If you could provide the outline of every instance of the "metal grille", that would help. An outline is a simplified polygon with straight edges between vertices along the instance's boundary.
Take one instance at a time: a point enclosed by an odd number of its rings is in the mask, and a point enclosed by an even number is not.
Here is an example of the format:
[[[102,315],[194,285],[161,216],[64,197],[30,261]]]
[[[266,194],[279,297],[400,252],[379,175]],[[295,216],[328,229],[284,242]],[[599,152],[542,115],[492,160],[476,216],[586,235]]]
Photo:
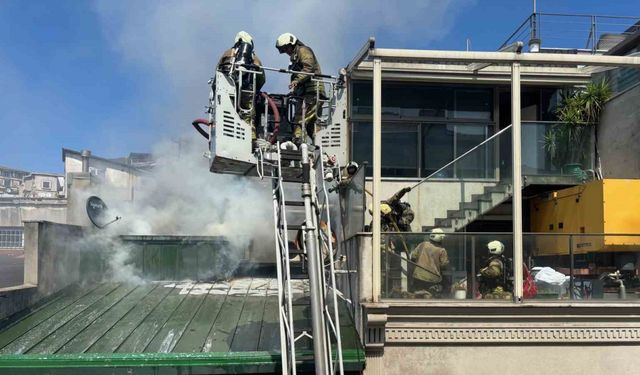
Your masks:
[[[2,227],[0,230],[0,248],[24,248],[24,229],[17,227]]]

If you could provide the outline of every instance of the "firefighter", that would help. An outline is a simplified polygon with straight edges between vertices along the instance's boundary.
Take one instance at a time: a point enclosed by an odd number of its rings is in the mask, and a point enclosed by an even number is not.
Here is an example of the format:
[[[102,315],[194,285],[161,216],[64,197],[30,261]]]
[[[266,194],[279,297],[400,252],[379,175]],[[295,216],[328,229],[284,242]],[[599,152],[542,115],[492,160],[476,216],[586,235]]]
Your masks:
[[[405,187],[393,195],[392,197],[381,203],[381,210],[382,218],[381,216],[382,231],[392,231],[411,232],[411,223],[414,219],[415,215],[409,203],[401,201],[402,197],[407,193],[411,191],[411,187]]]
[[[311,76],[306,74],[292,73],[289,88],[293,96],[302,98],[304,102],[304,120],[302,117],[302,108],[299,106],[296,111],[296,117],[293,132],[293,141],[298,147],[304,140],[305,136],[303,132],[303,126],[309,136],[313,139],[318,112],[317,95],[324,99],[325,95],[324,86],[322,82],[313,81]],[[277,38],[276,47],[280,54],[285,53],[290,57],[290,62],[289,69],[294,71],[317,74],[321,74],[321,69],[317,59],[312,49],[304,44],[294,35],[290,33],[284,33]]]
[[[487,261],[486,266],[481,269],[477,275],[480,281],[480,292],[483,299],[512,299],[513,295],[510,290],[506,267],[506,259],[504,256],[504,244],[499,241],[495,240],[488,243],[487,248],[490,255]]]
[[[219,60],[216,70],[229,74],[233,71],[233,64],[239,62],[244,64],[243,68],[258,71],[259,73],[255,74],[256,94],[258,94],[266,81],[264,72],[261,61],[255,53],[252,36],[245,31],[241,31],[236,34],[234,41],[234,46],[225,51]],[[256,119],[255,102],[256,98],[246,93],[242,93],[239,106],[245,109],[251,108],[250,112],[241,112],[240,117],[252,126],[252,141],[255,145],[257,137],[256,130]],[[244,89],[252,89],[252,78],[253,74],[245,73],[242,85],[240,86]]]
[[[445,235],[443,230],[439,228],[434,228],[429,235],[429,240],[421,243],[411,252],[411,260],[417,264],[413,272],[413,290],[416,295],[422,294],[424,298],[440,298],[443,290],[442,283],[442,269],[446,268],[449,264],[449,258],[446,250],[442,245]]]

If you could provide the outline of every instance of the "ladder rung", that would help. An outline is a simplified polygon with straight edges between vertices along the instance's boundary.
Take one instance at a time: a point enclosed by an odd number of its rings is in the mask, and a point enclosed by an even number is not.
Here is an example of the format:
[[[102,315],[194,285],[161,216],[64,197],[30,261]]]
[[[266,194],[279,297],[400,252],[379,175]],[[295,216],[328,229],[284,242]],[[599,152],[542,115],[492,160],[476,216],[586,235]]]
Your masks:
[[[295,280],[307,280],[308,278],[308,274],[304,273],[293,273],[290,275],[290,279]]]
[[[289,231],[296,230],[301,230],[303,226],[301,225],[287,225],[287,230],[291,230]],[[280,229],[284,229],[284,226],[282,225],[281,224]]]
[[[304,251],[300,250],[289,250],[289,254],[292,255],[305,255],[306,253]]]
[[[302,176],[298,176],[284,177],[283,175],[282,180],[283,182],[292,183],[301,183],[302,181]]]
[[[286,201],[285,199],[285,205],[290,206],[304,207],[304,202],[302,201]]]

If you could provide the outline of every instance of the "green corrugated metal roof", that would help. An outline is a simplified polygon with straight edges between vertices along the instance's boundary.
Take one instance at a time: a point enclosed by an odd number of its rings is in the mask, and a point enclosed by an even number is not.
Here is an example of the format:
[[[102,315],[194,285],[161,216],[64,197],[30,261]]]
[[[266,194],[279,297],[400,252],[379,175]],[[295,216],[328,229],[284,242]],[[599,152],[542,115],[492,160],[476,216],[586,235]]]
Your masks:
[[[206,283],[183,282],[179,283],[157,282],[140,285],[103,283],[87,287],[75,287],[48,302],[0,331],[0,372],[19,373],[65,373],[72,368],[97,374],[101,368],[107,373],[145,373],[150,368],[162,368],[164,373],[182,373],[275,372],[280,362],[280,348],[276,280],[267,278],[240,278],[228,282]],[[356,372],[364,367],[364,355],[355,330],[345,308],[341,321],[346,368]],[[304,302],[295,306],[296,328],[310,327],[309,307]],[[297,357],[312,371],[312,343],[307,339],[306,350]],[[301,280],[298,289],[302,293],[304,286]],[[300,302],[309,299],[300,294]]]

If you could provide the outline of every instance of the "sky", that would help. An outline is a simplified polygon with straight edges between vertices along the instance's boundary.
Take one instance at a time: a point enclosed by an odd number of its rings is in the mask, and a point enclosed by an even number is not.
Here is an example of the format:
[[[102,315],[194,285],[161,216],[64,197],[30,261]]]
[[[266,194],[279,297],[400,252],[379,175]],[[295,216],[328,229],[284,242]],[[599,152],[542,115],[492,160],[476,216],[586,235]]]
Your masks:
[[[283,32],[292,32],[314,49],[324,72],[333,73],[345,66],[370,36],[374,36],[378,47],[400,48],[465,50],[468,38],[472,50],[496,50],[532,11],[532,0],[349,0],[177,1],[113,0],[91,1],[69,0],[0,0],[0,165],[31,171],[63,173],[62,148],[91,150],[94,155],[105,157],[125,156],[130,152],[149,152],[159,141],[201,137],[190,127],[192,119],[203,116],[208,96],[207,82],[221,53],[232,45],[235,33],[243,29],[253,35],[257,53],[267,67],[287,67],[288,57],[278,54],[274,46],[276,37]],[[640,16],[640,3],[636,0],[537,0],[539,12]],[[286,93],[287,77],[268,75],[265,91]],[[556,24],[567,35],[580,25]]]

